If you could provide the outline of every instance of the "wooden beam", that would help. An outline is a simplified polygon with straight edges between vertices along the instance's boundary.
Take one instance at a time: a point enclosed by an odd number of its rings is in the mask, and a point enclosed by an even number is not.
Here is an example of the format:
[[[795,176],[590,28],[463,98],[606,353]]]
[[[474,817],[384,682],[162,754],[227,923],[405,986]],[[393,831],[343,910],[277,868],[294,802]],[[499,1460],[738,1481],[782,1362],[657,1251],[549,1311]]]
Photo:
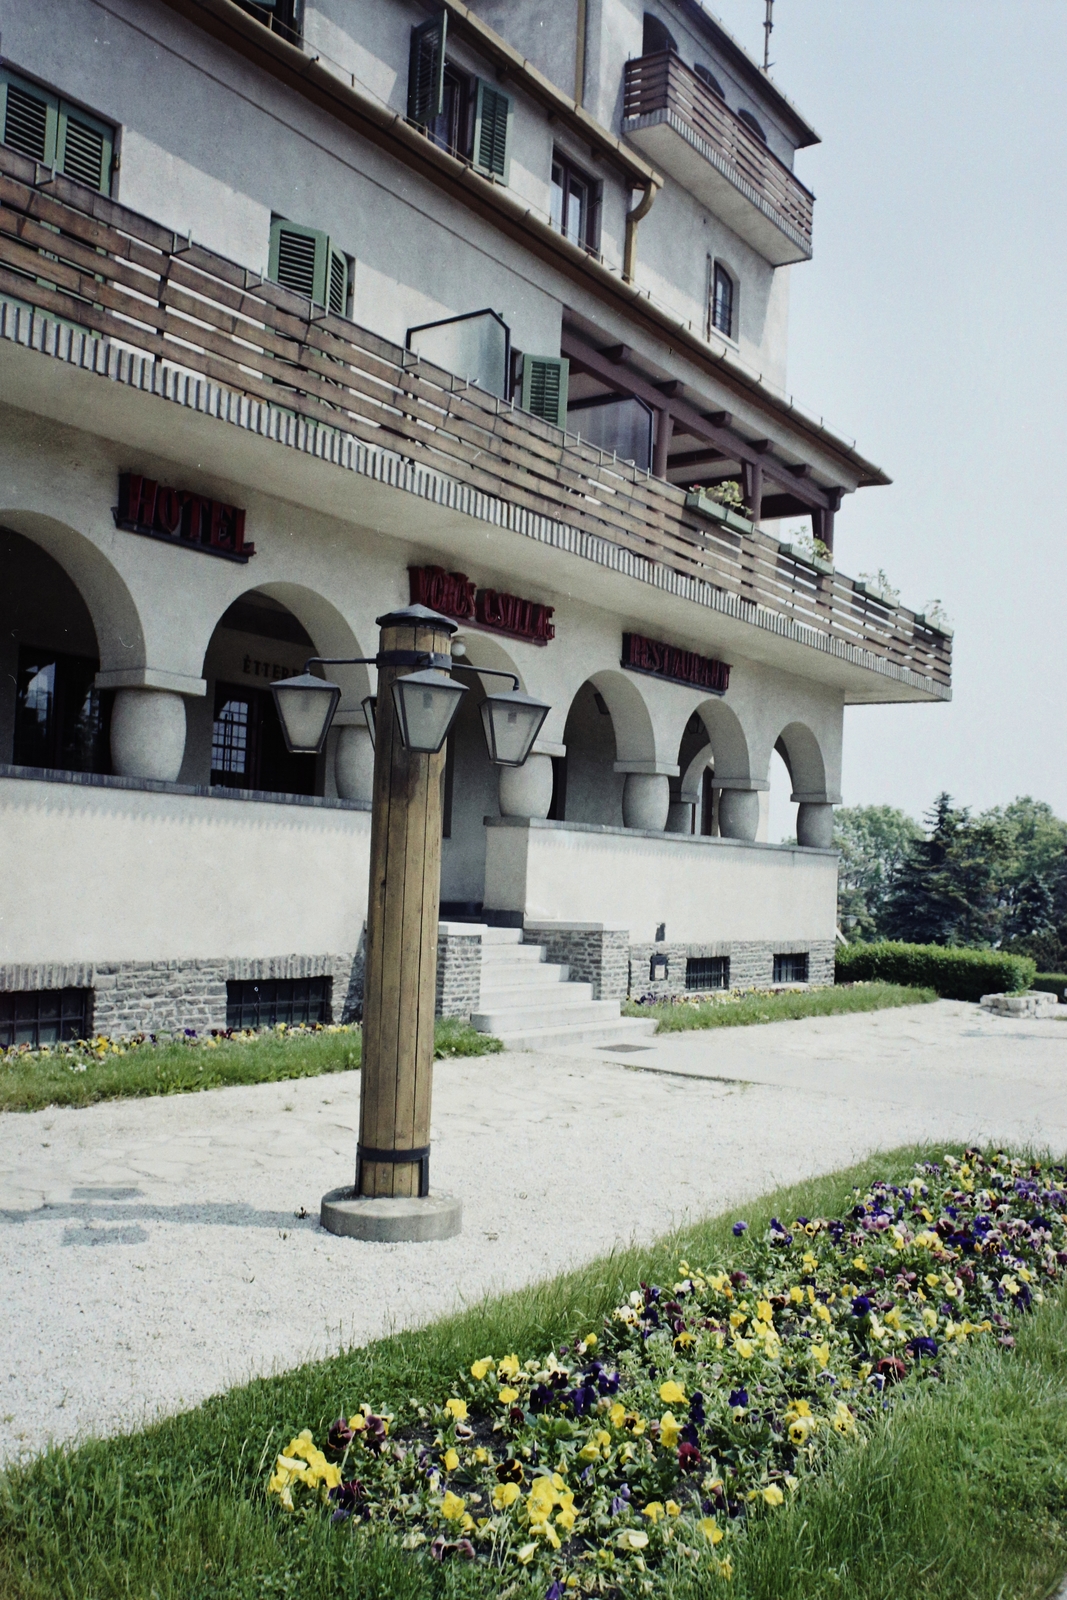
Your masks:
[[[762,513],[763,471],[762,465],[758,460],[754,462],[742,461],[742,487],[743,497],[751,520],[756,523],[760,521]]]
[[[785,463],[776,462],[769,453],[769,441],[752,442],[730,429],[713,422],[684,399],[668,397],[650,380],[615,361],[614,352],[623,347],[612,347],[611,351],[598,350],[574,331],[564,326],[561,336],[561,353],[616,392],[642,399],[657,411],[668,409],[677,427],[720,450],[730,459],[762,466],[762,475],[798,496],[808,506],[826,509],[832,493],[814,482],[798,480]],[[766,448],[761,451],[756,445],[762,443]]]
[[[669,411],[660,411],[656,418],[654,451],[652,471],[655,477],[663,479],[667,474],[670,445],[673,429],[673,419]]]
[[[727,459],[722,451],[710,448],[680,452],[672,455],[669,462],[671,468],[702,466]]]

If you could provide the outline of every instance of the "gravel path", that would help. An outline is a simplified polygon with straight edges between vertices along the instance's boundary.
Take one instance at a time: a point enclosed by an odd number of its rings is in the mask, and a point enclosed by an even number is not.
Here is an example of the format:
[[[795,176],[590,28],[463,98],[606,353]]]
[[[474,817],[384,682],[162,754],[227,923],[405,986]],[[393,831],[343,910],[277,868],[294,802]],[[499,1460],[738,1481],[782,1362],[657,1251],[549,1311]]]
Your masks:
[[[438,1063],[435,1088],[433,1185],[463,1196],[463,1236],[436,1244],[384,1246],[334,1238],[316,1227],[322,1192],[351,1179],[358,1109],[359,1073],[70,1110],[0,1115],[0,1459],[32,1454],[48,1442],[129,1429],[244,1380],[419,1322],[492,1291],[533,1281],[631,1240],[647,1240],[687,1218],[719,1211],[783,1182],[834,1169],[877,1149],[920,1138],[995,1138],[1067,1149],[1067,1025],[995,1019],[970,1006],[942,1002],[930,1007],[669,1037],[643,1050],[487,1057]]]

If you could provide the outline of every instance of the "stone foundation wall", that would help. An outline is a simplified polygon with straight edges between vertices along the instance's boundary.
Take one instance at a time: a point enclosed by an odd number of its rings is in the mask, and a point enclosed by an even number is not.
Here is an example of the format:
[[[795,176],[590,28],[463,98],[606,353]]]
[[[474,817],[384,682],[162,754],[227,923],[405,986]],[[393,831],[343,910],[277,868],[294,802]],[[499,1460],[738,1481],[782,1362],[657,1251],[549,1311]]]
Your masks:
[[[523,935],[524,943],[544,945],[548,963],[568,965],[571,980],[592,983],[594,999],[624,999],[627,993],[629,966],[629,930],[596,923],[526,922]]]
[[[833,941],[798,941],[777,944],[760,941],[726,941],[688,944],[675,942],[642,943],[629,945],[629,993],[635,997],[646,994],[668,996],[686,992],[686,963],[689,958],[725,957],[729,959],[729,988],[734,989],[765,988],[773,985],[774,955],[780,954],[808,953],[808,984],[813,987],[833,985],[834,979],[835,947]],[[650,964],[653,957],[666,957],[668,965],[667,977],[655,980],[650,979]]]
[[[438,935],[435,1015],[469,1020],[472,1013],[477,1011],[480,1003],[482,963],[482,941],[480,933],[459,931],[454,927],[441,927]]]
[[[92,989],[91,1031],[116,1038],[137,1033],[170,1033],[193,1029],[199,1033],[226,1027],[227,985],[228,980],[288,979],[317,976],[332,977],[332,1021],[352,1021],[361,1013],[363,945],[355,954],[306,956],[294,954],[265,958],[210,958],[149,962],[18,964],[0,965],[0,992],[71,988]]]

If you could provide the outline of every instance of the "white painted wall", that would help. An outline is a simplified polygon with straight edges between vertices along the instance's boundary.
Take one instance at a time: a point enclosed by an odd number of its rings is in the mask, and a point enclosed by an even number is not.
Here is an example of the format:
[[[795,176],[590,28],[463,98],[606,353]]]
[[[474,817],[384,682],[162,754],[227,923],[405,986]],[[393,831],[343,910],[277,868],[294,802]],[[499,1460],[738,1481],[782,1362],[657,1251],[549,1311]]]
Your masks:
[[[0,913],[0,962],[104,961],[267,956],[357,951],[366,914],[371,816],[364,811],[187,796],[0,777],[0,826],[5,864]]]
[[[517,826],[500,823],[487,828],[486,905],[495,910],[523,911],[532,919],[589,921],[627,927],[633,942],[653,941],[658,923],[665,923],[668,941],[762,940],[785,943],[833,939],[836,915],[837,853],[696,837],[646,835],[611,829],[581,829],[548,822]]]

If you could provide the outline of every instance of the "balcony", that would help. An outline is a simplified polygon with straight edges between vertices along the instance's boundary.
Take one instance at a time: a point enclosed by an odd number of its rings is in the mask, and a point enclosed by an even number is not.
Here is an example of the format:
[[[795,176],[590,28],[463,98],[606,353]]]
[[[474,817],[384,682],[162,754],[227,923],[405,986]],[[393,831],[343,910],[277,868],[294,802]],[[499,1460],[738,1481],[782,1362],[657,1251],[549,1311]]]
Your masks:
[[[623,134],[706,206],[773,266],[780,266],[812,258],[813,196],[768,148],[674,52],[665,51],[628,61],[625,72]]]
[[[640,471],[337,315],[0,145],[0,396],[10,404],[105,427],[101,383],[110,379],[127,420],[161,404],[188,406],[211,428],[237,427],[305,453],[299,481],[309,487],[321,456],[326,475],[342,467],[361,475],[359,497],[370,523],[407,538],[416,513],[427,538],[484,542],[489,524],[508,545],[500,556],[518,570],[520,563],[582,562],[582,577],[621,611],[665,618],[699,633],[710,610],[725,648],[838,686],[850,702],[951,698],[951,640],[913,612],[881,600],[838,573],[821,571],[757,528],[728,527],[687,506],[684,489]],[[216,436],[224,457],[243,449],[236,431]],[[336,479],[327,477],[325,498],[338,505]]]

